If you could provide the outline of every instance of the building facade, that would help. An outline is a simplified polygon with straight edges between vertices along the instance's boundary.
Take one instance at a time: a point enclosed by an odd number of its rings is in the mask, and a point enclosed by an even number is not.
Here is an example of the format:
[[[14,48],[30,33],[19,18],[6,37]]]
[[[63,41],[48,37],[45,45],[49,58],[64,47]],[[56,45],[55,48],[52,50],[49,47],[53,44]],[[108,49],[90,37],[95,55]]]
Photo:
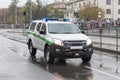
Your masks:
[[[48,6],[52,6],[52,7],[56,8],[63,13],[64,17],[67,15],[65,15],[66,13],[65,12],[66,8],[66,4],[65,6],[66,0],[55,0],[55,2],[48,5]],[[51,14],[53,12],[54,14],[54,11],[50,11],[52,12],[48,14]]]
[[[74,12],[79,12],[77,11],[89,4],[92,5],[98,6],[99,7],[103,9],[105,13],[104,19],[105,18],[106,20],[106,18],[110,18],[114,20],[115,20],[119,18],[120,18],[120,0],[68,0],[70,1],[66,2],[66,17],[70,19],[70,21],[74,21],[76,19],[74,15]]]

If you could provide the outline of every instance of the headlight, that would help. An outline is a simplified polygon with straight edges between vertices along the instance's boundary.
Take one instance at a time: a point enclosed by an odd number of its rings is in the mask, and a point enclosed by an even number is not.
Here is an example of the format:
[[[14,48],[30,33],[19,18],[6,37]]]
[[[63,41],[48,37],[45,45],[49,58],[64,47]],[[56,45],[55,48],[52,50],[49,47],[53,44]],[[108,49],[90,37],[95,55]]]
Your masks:
[[[91,39],[88,39],[87,42],[87,46],[88,46],[92,43]]]
[[[54,39],[55,44],[61,46],[63,46],[63,42],[62,41],[58,39]]]

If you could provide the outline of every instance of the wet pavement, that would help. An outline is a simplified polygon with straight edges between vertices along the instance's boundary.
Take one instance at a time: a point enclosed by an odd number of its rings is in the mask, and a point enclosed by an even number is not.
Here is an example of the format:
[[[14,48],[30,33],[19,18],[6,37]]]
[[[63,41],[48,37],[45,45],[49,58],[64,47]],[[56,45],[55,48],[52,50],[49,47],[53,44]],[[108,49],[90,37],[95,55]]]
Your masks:
[[[60,80],[60,79],[48,72],[36,66],[30,62],[28,61],[27,56],[25,58],[24,56],[28,54],[27,46],[24,44],[18,43],[18,42],[3,38],[4,37],[0,36],[0,80]]]
[[[1,36],[0,37],[0,75],[0,80],[120,80],[120,56],[118,55],[112,54],[96,51],[95,50],[90,63],[83,64],[81,59],[67,59],[66,61],[62,60],[56,60],[54,64],[52,65],[48,65],[45,61],[43,57],[43,53],[41,51],[37,51],[37,60],[38,61],[34,62],[29,61],[29,52],[25,43],[23,43],[8,39]]]

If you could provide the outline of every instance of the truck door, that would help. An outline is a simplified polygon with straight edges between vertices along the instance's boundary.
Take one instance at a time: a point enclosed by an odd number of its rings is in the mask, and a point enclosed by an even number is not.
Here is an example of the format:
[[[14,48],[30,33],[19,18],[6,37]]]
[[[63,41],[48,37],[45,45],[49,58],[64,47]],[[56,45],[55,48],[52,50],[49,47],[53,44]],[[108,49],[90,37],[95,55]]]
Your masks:
[[[45,38],[46,32],[46,24],[45,23],[41,23],[41,27],[38,28],[40,33],[40,31],[44,31],[45,34],[42,34],[38,33],[39,36],[38,37],[36,40],[38,48],[39,49],[42,51],[44,51]],[[40,24],[39,23],[39,25],[40,25]]]
[[[41,41],[40,37],[40,33],[39,33],[42,23],[43,22],[41,22],[37,24],[35,32],[35,36],[34,41],[37,48],[40,49],[40,45],[41,45],[40,41]]]

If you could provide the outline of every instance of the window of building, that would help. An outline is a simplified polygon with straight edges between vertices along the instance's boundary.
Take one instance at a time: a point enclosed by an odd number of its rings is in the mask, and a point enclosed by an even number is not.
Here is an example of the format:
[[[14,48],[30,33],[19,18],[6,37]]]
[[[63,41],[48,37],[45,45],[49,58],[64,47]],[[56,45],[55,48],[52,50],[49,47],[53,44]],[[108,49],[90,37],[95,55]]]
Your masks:
[[[84,1],[83,4],[84,8],[86,4],[85,3]]]
[[[79,8],[81,8],[81,3],[79,3]]]
[[[106,9],[106,14],[111,14],[111,9]]]
[[[108,5],[111,5],[111,0],[106,0],[106,4]]]
[[[120,9],[118,9],[118,14],[120,14]]]
[[[118,5],[120,5],[120,0],[118,0]]]
[[[89,4],[90,6],[91,2],[90,0],[88,4]]]

